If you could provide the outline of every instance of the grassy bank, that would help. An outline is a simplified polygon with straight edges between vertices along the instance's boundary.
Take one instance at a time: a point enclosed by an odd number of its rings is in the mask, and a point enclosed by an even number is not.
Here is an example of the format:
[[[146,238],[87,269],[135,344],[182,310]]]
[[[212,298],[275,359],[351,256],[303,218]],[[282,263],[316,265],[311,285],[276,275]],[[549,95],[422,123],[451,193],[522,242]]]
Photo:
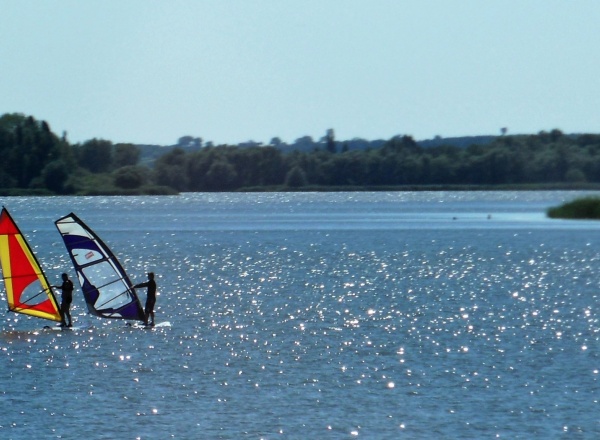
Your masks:
[[[585,197],[569,202],[557,207],[550,208],[547,212],[548,217],[552,218],[571,219],[600,219],[600,197]]]

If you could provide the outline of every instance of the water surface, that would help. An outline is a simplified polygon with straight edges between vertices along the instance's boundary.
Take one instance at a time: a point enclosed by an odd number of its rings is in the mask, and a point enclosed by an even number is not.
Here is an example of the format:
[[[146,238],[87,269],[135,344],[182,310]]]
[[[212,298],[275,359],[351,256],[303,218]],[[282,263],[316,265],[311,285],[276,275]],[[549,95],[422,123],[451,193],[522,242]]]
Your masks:
[[[174,197],[8,198],[3,200],[32,246],[52,283],[57,284],[63,270],[75,276],[53,221],[73,210],[111,246],[135,282],[144,281],[146,270],[156,271],[159,290],[156,321],[169,321],[171,326],[147,331],[88,316],[79,291],[75,291],[73,318],[84,330],[58,332],[43,330],[43,321],[7,313],[0,325],[0,437],[15,439],[46,438],[213,438],[217,439],[306,438],[599,438],[598,280],[600,222],[547,220],[545,209],[587,192],[428,192],[423,193],[189,194]]]

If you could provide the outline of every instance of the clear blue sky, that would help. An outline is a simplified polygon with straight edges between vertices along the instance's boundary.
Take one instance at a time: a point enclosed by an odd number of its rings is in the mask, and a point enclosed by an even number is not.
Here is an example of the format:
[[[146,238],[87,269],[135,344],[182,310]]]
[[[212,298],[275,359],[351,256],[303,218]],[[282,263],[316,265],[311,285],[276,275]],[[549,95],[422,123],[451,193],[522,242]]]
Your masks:
[[[500,133],[500,127],[508,127],[508,134],[531,133],[557,128],[567,133],[600,132],[600,0],[103,0],[0,0],[0,114],[18,112],[46,121],[59,136],[65,130],[71,142],[81,142],[95,137],[113,141],[170,145],[186,134],[219,144],[252,141],[268,143],[275,135],[287,143],[307,134],[318,140],[331,127],[340,141],[354,138],[385,139],[403,133],[419,139]]]

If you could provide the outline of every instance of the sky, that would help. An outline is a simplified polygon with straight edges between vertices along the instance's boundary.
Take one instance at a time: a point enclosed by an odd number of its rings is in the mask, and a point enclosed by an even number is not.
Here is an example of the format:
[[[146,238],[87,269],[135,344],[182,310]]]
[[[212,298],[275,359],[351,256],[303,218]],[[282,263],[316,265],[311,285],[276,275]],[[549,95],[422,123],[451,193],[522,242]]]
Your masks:
[[[253,141],[268,144],[275,136],[288,143],[307,135],[318,141],[331,128],[337,140],[389,138],[407,134],[417,139],[498,134],[504,126],[510,134],[531,134],[558,129],[566,133],[600,133],[600,0],[115,0],[0,0],[0,113],[22,113],[47,122],[54,132],[77,144],[94,138],[138,144],[174,145],[181,136],[200,137],[217,145]]]

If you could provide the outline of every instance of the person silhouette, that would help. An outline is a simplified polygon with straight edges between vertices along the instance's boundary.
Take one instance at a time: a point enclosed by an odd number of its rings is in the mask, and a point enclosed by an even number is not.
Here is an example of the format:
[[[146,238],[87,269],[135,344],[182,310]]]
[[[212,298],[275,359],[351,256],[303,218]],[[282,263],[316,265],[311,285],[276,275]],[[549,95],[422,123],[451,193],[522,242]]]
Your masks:
[[[157,287],[154,278],[154,272],[148,272],[147,274],[148,278],[147,282],[137,284],[132,287],[139,288],[146,287],[147,291],[145,307],[144,311],[145,315],[145,325],[155,326],[155,321],[154,308],[156,300],[156,291]],[[149,318],[151,318],[151,322],[149,323]]]
[[[63,283],[59,286],[51,286],[61,290],[61,304],[60,308],[61,316],[61,327],[72,327],[72,320],[70,312],[70,308],[72,301],[72,296],[74,288],[73,284],[66,273],[63,273],[62,276]],[[68,317],[68,323],[66,322]]]

